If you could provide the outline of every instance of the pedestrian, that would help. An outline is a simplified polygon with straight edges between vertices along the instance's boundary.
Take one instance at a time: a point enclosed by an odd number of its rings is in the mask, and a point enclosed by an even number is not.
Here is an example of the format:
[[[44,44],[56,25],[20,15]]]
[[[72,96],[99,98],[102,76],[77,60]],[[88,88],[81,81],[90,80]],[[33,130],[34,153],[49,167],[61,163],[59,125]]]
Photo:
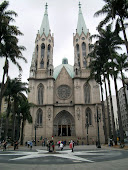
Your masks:
[[[6,149],[7,142],[5,140],[3,143],[3,151],[7,150]]]
[[[49,152],[51,152],[50,147],[51,149],[51,142],[50,140],[48,144]]]
[[[54,153],[54,141],[52,141],[52,149]]]
[[[47,146],[46,144],[47,148],[47,152],[49,149],[49,140],[47,140]]]
[[[32,150],[32,149],[33,144],[31,140],[29,144],[30,146],[30,150]]]
[[[60,146],[61,152],[63,149],[63,141],[62,143],[61,141]]]
[[[73,141],[71,139],[69,146],[71,150],[72,148],[72,153],[74,148],[73,145]]]
[[[27,141],[27,145],[29,149],[30,141]]]
[[[42,148],[44,145],[44,138],[42,141]]]
[[[111,137],[110,140],[110,146],[113,146],[113,142]]]
[[[18,142],[16,140],[14,143],[14,150],[18,149]]]
[[[60,147],[60,141],[57,142],[58,148]]]

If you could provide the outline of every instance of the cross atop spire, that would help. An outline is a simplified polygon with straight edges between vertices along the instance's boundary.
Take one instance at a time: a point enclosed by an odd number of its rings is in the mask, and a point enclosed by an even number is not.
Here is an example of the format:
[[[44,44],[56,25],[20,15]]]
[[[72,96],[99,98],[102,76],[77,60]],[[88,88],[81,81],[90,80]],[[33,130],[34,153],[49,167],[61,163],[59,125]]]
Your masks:
[[[81,5],[80,1],[78,5],[79,7],[80,9],[81,7]]]

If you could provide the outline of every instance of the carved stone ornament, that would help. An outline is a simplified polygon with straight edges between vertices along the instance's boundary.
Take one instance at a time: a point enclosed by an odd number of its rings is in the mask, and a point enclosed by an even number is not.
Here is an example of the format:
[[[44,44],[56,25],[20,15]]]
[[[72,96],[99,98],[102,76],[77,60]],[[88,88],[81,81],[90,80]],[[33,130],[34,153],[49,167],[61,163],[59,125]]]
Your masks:
[[[49,107],[48,112],[48,117],[50,120],[51,116],[51,109]]]
[[[58,87],[57,90],[57,94],[60,99],[68,99],[71,95],[71,88],[67,85],[62,85]]]
[[[98,85],[94,85],[93,88],[99,88],[99,86]]]
[[[29,90],[32,90],[32,86],[29,86]]]
[[[45,38],[42,38],[42,41],[45,41]]]
[[[75,87],[77,89],[79,89],[80,88],[79,83],[77,80]]]
[[[80,111],[79,106],[76,110],[78,121],[80,118]]]

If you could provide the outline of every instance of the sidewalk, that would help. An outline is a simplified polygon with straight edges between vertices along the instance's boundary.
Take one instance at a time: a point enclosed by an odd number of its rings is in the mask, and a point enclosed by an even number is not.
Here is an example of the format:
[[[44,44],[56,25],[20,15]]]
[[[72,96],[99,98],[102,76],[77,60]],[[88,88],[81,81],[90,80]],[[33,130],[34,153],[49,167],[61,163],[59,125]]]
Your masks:
[[[77,150],[101,150],[105,149],[112,150],[118,149],[123,150],[128,150],[128,146],[123,147],[125,148],[120,148],[120,147],[119,145],[115,146],[111,146],[111,147],[107,145],[101,145],[101,148],[97,148],[96,145],[78,145],[74,147],[74,151]],[[44,147],[40,146],[33,146],[31,150],[29,146],[29,148],[26,146],[18,146],[18,150],[17,148],[15,151],[30,151],[43,150],[47,150],[47,149],[46,145],[45,147],[43,146]],[[7,152],[8,150],[10,151],[14,151],[14,146],[13,148],[13,146],[9,146],[11,147],[7,148]],[[67,144],[64,148],[64,150],[66,150],[70,149],[68,145]],[[56,144],[55,149],[56,151],[60,150],[60,147],[59,149],[57,145]]]

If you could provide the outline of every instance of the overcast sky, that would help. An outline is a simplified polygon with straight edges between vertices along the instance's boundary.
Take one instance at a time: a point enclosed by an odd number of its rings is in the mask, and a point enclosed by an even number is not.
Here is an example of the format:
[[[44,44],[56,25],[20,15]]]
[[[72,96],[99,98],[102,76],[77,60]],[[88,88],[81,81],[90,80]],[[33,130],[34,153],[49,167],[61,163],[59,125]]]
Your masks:
[[[20,37],[19,40],[19,44],[25,46],[27,50],[23,52],[23,56],[27,59],[28,63],[26,64],[20,61],[23,69],[22,77],[22,81],[26,82],[29,76],[29,72],[32,56],[32,54],[34,50],[35,44],[35,40],[37,32],[40,28],[44,13],[46,1],[48,4],[48,14],[51,32],[54,33],[54,42],[53,57],[53,61],[54,67],[55,67],[60,64],[61,64],[62,60],[63,57],[67,57],[69,62],[69,64],[73,65],[74,61],[73,35],[76,31],[78,16],[78,5],[79,1],[77,0],[9,0],[10,4],[8,9],[14,10],[18,15],[14,24],[18,26],[20,30],[24,35],[25,36]],[[82,0],[80,1],[82,5],[83,6],[81,6],[86,25],[89,30],[90,33],[93,34],[97,33],[96,28],[98,24],[101,19],[101,17],[96,18],[95,19],[94,14],[97,10],[101,9],[103,5],[104,5],[103,0]],[[18,70],[14,65],[12,66],[11,64],[9,71],[9,76],[10,74],[12,79],[13,78],[18,76]],[[2,60],[0,60],[0,77],[2,77],[2,70],[3,64]],[[4,0],[0,0],[1,3]]]

